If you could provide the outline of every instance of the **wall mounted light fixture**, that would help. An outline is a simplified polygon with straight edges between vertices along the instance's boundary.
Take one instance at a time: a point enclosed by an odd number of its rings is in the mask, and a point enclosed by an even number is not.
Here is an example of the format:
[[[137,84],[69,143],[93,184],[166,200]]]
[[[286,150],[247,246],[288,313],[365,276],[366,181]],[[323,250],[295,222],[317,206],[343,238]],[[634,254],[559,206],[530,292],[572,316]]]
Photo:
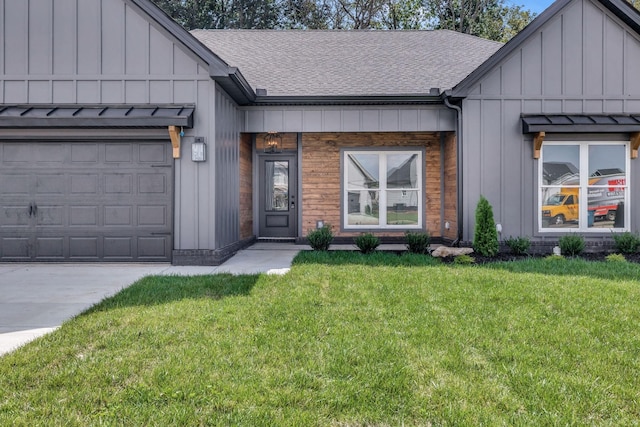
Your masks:
[[[282,137],[279,132],[270,131],[265,134],[264,138],[264,143],[263,147],[265,153],[278,153],[282,151]]]

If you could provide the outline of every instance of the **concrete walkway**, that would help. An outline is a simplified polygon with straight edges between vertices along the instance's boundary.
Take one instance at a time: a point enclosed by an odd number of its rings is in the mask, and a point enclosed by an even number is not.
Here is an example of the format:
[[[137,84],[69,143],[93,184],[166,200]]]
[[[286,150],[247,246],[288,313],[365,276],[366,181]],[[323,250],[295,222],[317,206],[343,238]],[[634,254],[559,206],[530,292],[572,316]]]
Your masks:
[[[91,307],[106,298],[113,295],[143,277],[150,275],[204,275],[220,273],[243,274],[283,274],[287,272],[295,255],[306,247],[283,243],[259,243],[239,252],[221,266],[174,266],[167,264],[49,264],[38,263],[28,264],[0,264],[0,356],[38,337],[56,329],[65,321]]]

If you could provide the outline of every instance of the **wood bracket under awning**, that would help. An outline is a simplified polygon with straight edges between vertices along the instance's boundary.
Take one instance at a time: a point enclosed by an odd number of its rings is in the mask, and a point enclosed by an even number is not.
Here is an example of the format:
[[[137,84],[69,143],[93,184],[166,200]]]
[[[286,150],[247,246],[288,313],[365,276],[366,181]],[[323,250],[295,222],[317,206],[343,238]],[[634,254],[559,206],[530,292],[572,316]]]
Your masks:
[[[176,159],[180,158],[181,139],[180,130],[180,126],[171,126],[168,127],[169,134],[170,136],[173,149],[173,158]]]
[[[640,147],[640,132],[630,133],[631,152],[631,156],[630,154],[631,159],[635,159],[638,158],[638,150]]]
[[[533,155],[534,159],[539,159],[540,157],[542,144],[543,144],[546,133],[543,131],[534,134],[533,143],[534,147],[533,148]]]

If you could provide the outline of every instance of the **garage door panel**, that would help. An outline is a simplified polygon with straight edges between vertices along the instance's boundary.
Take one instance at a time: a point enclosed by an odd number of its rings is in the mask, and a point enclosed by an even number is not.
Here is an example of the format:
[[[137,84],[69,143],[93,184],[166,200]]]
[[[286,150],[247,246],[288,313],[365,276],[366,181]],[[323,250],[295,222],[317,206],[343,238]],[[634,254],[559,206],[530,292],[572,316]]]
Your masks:
[[[45,205],[37,204],[36,221],[36,227],[62,227],[65,225],[66,209],[65,205]]]
[[[104,181],[105,183],[104,188],[106,194],[116,194],[120,193],[125,194],[132,194],[132,174],[104,174]]]
[[[95,237],[69,237],[69,257],[73,259],[99,259],[99,238]]]
[[[119,144],[105,144],[105,163],[129,163],[133,162],[133,152],[132,145],[124,143],[123,144],[117,143]]]
[[[104,223],[105,227],[114,226],[133,226],[132,219],[132,206],[105,206],[104,211]]]
[[[167,242],[167,237],[163,236],[158,236],[156,237],[141,237],[137,239],[138,248],[138,252],[140,259],[160,259],[168,257]]]
[[[0,227],[5,228],[9,227],[12,228],[24,228],[30,226],[29,207],[19,204],[15,205],[8,203],[10,204],[3,204],[0,210]]]
[[[134,251],[133,248],[133,237],[123,236],[121,237],[105,237],[103,245],[104,251],[104,259],[117,259],[132,260]]]
[[[17,261],[24,260],[29,260],[30,256],[30,239],[27,237],[5,237],[0,239],[0,259]]]
[[[153,144],[139,144],[139,161],[142,163],[164,163],[168,157],[168,144],[157,143]]]
[[[144,227],[146,226],[159,227],[163,229],[169,226],[168,221],[168,216],[167,207],[163,205],[156,206],[138,206],[138,213],[137,218],[138,226]]]
[[[65,175],[61,174],[37,174],[36,177],[36,194],[65,194],[66,186],[67,188],[66,182]]]
[[[95,174],[71,174],[69,178],[70,180],[70,194],[98,194],[98,182],[99,176]]]
[[[65,237],[36,237],[35,242],[35,260],[56,259],[65,259]]]
[[[171,261],[173,215],[173,162],[170,143],[146,141],[140,143],[116,142],[91,142],[45,143],[36,142],[0,143],[0,260],[31,260],[54,261],[66,260],[149,261]]]
[[[99,226],[98,206],[71,206],[69,209],[69,226],[72,227],[88,226],[97,227]]]
[[[162,194],[166,193],[167,189],[167,184],[165,175],[155,174],[138,174],[138,194]]]
[[[30,176],[23,174],[0,174],[0,194],[5,195],[28,195],[30,191]]]
[[[81,164],[85,166],[93,164],[98,164],[99,160],[99,144],[91,144],[79,143],[71,145],[71,162],[77,164]]]

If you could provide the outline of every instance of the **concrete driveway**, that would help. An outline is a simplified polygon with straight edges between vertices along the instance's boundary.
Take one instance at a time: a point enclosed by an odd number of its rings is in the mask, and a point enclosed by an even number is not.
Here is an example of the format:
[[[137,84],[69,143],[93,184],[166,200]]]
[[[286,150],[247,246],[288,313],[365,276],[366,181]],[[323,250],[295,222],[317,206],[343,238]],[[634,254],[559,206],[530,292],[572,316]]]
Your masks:
[[[33,339],[57,328],[65,321],[91,307],[105,298],[113,295],[143,277],[149,275],[198,275],[228,272],[234,274],[253,274],[257,273],[280,274],[287,272],[292,260],[301,248],[292,244],[277,244],[260,243],[241,251],[221,266],[191,267],[173,266],[166,264],[0,264],[0,356]]]

